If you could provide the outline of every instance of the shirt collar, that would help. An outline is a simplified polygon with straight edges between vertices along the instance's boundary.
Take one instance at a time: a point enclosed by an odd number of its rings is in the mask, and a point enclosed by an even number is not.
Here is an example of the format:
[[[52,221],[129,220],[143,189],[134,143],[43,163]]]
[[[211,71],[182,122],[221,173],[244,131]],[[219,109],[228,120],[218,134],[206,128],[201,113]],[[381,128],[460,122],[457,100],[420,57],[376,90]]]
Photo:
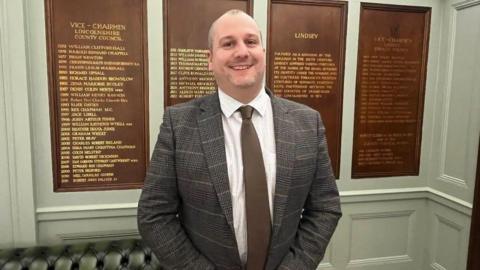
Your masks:
[[[263,88],[256,97],[251,101],[247,105],[242,103],[232,97],[228,95],[219,88],[218,87],[218,92],[220,103],[221,109],[224,116],[228,118],[232,116],[241,106],[248,105],[252,106],[262,117],[266,114],[267,107],[270,103],[270,97]]]

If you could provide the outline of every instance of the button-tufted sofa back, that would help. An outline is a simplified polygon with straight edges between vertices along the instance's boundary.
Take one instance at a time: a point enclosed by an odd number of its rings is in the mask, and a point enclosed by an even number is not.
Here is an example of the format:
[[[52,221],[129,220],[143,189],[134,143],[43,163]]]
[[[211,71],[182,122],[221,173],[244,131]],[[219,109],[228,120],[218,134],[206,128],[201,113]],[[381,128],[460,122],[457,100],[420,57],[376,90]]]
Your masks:
[[[126,240],[112,241],[55,246],[43,246],[20,249],[16,249],[0,250],[0,270],[61,270],[120,269],[161,269],[159,262],[152,252],[150,248],[143,246],[141,240],[135,239],[130,239]]]

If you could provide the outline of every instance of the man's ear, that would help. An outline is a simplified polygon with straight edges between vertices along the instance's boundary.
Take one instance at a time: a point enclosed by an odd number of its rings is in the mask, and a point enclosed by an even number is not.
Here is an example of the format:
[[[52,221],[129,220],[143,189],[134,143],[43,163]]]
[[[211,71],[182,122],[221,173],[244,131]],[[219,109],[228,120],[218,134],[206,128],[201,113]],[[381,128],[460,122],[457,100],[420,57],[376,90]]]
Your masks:
[[[212,71],[212,54],[213,56],[211,49],[208,49],[207,52],[208,68],[209,71]]]

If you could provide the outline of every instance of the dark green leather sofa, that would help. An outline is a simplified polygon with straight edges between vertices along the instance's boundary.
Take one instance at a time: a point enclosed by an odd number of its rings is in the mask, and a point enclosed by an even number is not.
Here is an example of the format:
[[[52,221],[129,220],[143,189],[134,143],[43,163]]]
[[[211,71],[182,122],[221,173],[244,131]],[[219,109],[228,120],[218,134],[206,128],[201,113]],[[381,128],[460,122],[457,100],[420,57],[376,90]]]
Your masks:
[[[41,246],[29,248],[10,249],[0,250],[0,270],[87,270],[94,269],[99,270],[103,269],[107,270],[114,269],[163,269],[159,264],[159,262],[150,249],[142,244],[142,241],[138,239],[130,239],[126,240],[109,241],[90,243],[85,243],[56,246]]]

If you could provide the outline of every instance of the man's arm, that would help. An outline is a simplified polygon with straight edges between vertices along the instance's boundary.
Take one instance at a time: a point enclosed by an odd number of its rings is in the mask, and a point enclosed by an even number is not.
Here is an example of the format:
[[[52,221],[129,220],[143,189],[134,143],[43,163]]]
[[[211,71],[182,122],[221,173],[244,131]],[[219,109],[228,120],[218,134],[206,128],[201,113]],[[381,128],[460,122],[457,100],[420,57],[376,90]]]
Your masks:
[[[289,251],[278,268],[283,270],[288,269],[292,270],[307,269],[316,269],[323,257],[327,246],[341,216],[340,201],[338,192],[331,166],[327,146],[325,134],[325,129],[319,114],[317,112],[317,134],[318,142],[317,165],[316,171],[304,208],[294,242]]]
[[[175,141],[170,116],[170,112],[167,108],[164,118],[151,160],[138,206],[138,225],[139,231],[143,239],[149,247],[151,247],[158,258],[161,264],[169,269],[215,269],[212,263],[207,260],[193,245],[181,225],[177,216],[180,199],[178,194],[175,164]]]

